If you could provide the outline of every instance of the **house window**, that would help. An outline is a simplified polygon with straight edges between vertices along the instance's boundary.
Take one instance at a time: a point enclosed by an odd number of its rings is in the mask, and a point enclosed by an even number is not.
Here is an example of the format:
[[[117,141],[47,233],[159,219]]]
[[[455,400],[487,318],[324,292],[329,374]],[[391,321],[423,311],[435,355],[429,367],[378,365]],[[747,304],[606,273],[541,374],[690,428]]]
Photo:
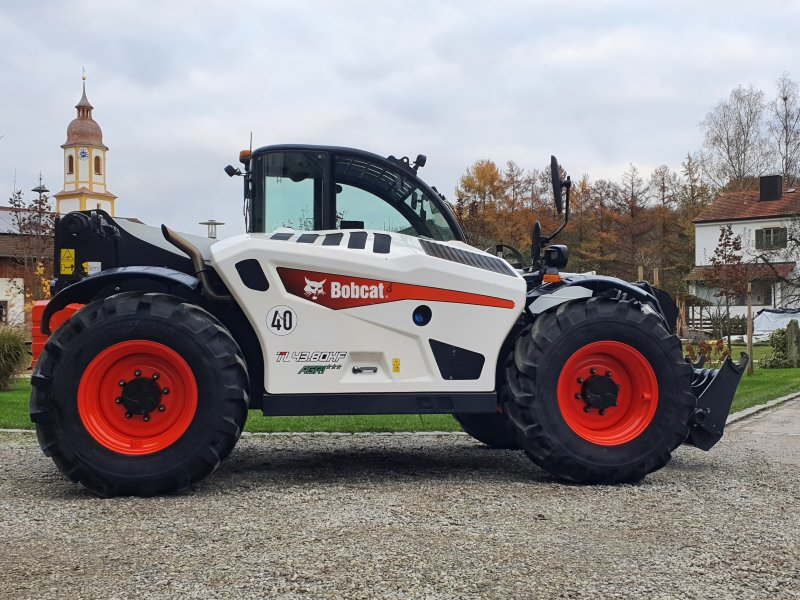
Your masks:
[[[98,175],[102,175],[102,166],[101,159],[99,156],[95,156],[97,157],[94,157],[94,173]]]
[[[67,161],[67,173],[70,174],[74,174],[74,157],[71,155],[69,155]]]
[[[753,283],[752,288],[752,293],[753,297],[752,301],[754,305],[769,306],[773,305],[772,292],[773,286],[771,282],[758,281]]]
[[[755,241],[756,249],[763,250],[773,250],[786,248],[787,244],[787,229],[785,228],[767,228],[756,230],[755,235]]]
[[[8,301],[0,301],[0,323],[4,324],[8,322]]]

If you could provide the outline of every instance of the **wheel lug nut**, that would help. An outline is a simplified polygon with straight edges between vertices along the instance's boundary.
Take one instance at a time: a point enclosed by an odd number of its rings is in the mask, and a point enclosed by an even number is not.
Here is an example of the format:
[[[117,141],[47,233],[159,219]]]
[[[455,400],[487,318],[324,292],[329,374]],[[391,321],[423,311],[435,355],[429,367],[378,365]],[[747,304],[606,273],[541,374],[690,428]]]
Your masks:
[[[584,383],[584,379],[582,377],[578,377],[577,379],[577,383],[581,384]]]
[[[602,417],[605,413],[605,409],[601,409],[603,408],[599,409],[599,413]]]
[[[605,376],[610,378],[611,376],[612,378],[612,373],[610,370],[605,372]]]
[[[158,406],[158,411],[160,412],[164,412],[166,410],[166,406],[162,404]]]
[[[169,388],[166,387],[162,389],[162,394],[164,395],[168,395],[170,391]]]
[[[119,386],[122,387],[124,387],[126,385],[126,381],[124,380],[120,380],[119,382]]]
[[[158,380],[159,378],[160,377],[158,373],[154,373],[152,377],[153,380]]]
[[[115,398],[115,404],[120,404],[122,401],[123,400],[119,397]]]
[[[590,374],[593,375],[594,375],[598,372],[597,371],[595,368],[591,368],[590,370]]]
[[[590,412],[591,408],[589,405],[585,405],[587,406],[584,406],[583,411],[586,413]]]
[[[143,417],[143,421],[145,422],[149,422],[151,418],[150,417],[149,415],[145,414]]]
[[[582,394],[578,392],[579,393],[575,393],[574,397],[577,399],[581,399],[582,398]]]
[[[141,376],[141,370],[137,370],[139,369],[135,370],[134,375],[137,377]]]
[[[613,406],[618,406],[618,402],[616,399],[613,403]]]
[[[128,412],[125,413],[125,418],[128,419],[132,418],[132,413]]]

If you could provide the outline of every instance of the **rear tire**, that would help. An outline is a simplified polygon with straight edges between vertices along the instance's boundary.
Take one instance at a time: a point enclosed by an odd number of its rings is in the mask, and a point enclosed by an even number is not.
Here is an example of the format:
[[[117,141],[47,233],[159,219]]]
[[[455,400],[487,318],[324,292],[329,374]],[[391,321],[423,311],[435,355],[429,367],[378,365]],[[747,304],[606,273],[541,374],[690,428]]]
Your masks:
[[[518,450],[522,448],[517,438],[517,429],[509,420],[506,413],[482,414],[453,414],[454,418],[458,421],[465,433],[493,449],[505,449]]]
[[[246,420],[248,405],[248,377],[239,347],[221,323],[205,310],[171,295],[130,292],[95,301],[78,312],[51,336],[35,368],[30,417],[35,424],[40,445],[65,475],[101,496],[130,495],[143,496],[178,491],[208,476],[234,448]]]
[[[510,418],[520,431],[520,439],[526,452],[534,462],[559,478],[578,483],[612,483],[637,481],[668,463],[673,450],[686,439],[688,422],[697,402],[690,389],[692,369],[683,359],[679,338],[667,332],[656,315],[642,310],[642,306],[635,301],[592,298],[563,304],[554,311],[540,316],[518,340],[506,375],[510,393],[507,409]]]

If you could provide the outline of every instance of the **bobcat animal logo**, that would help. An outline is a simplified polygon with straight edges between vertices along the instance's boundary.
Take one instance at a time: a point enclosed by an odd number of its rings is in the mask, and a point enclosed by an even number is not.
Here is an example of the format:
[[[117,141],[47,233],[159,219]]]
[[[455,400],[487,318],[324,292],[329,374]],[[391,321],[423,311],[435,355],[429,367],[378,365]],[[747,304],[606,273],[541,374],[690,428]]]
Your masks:
[[[325,295],[325,292],[323,286],[326,281],[326,278],[319,282],[312,281],[305,277],[306,286],[304,288],[304,292],[305,296],[311,299],[316,301],[320,295]]]

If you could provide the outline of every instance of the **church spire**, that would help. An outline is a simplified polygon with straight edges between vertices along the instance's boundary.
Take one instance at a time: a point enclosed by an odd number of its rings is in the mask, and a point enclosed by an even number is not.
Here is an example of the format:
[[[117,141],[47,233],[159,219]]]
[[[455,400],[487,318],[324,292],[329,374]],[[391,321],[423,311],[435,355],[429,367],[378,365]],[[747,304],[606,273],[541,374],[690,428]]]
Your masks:
[[[83,91],[82,96],[79,102],[75,107],[78,112],[78,118],[92,118],[91,112],[93,107],[89,102],[86,93],[86,78],[85,69],[84,67],[82,77]]]
[[[106,185],[106,155],[108,148],[104,145],[102,131],[99,125],[92,117],[93,106],[88,101],[86,90],[86,76],[84,68],[82,76],[82,96],[76,107],[78,116],[67,126],[67,141],[61,146],[64,150],[64,189],[55,194],[57,212],[64,214],[73,210],[87,210],[102,209],[114,216],[116,196],[109,192]]]

